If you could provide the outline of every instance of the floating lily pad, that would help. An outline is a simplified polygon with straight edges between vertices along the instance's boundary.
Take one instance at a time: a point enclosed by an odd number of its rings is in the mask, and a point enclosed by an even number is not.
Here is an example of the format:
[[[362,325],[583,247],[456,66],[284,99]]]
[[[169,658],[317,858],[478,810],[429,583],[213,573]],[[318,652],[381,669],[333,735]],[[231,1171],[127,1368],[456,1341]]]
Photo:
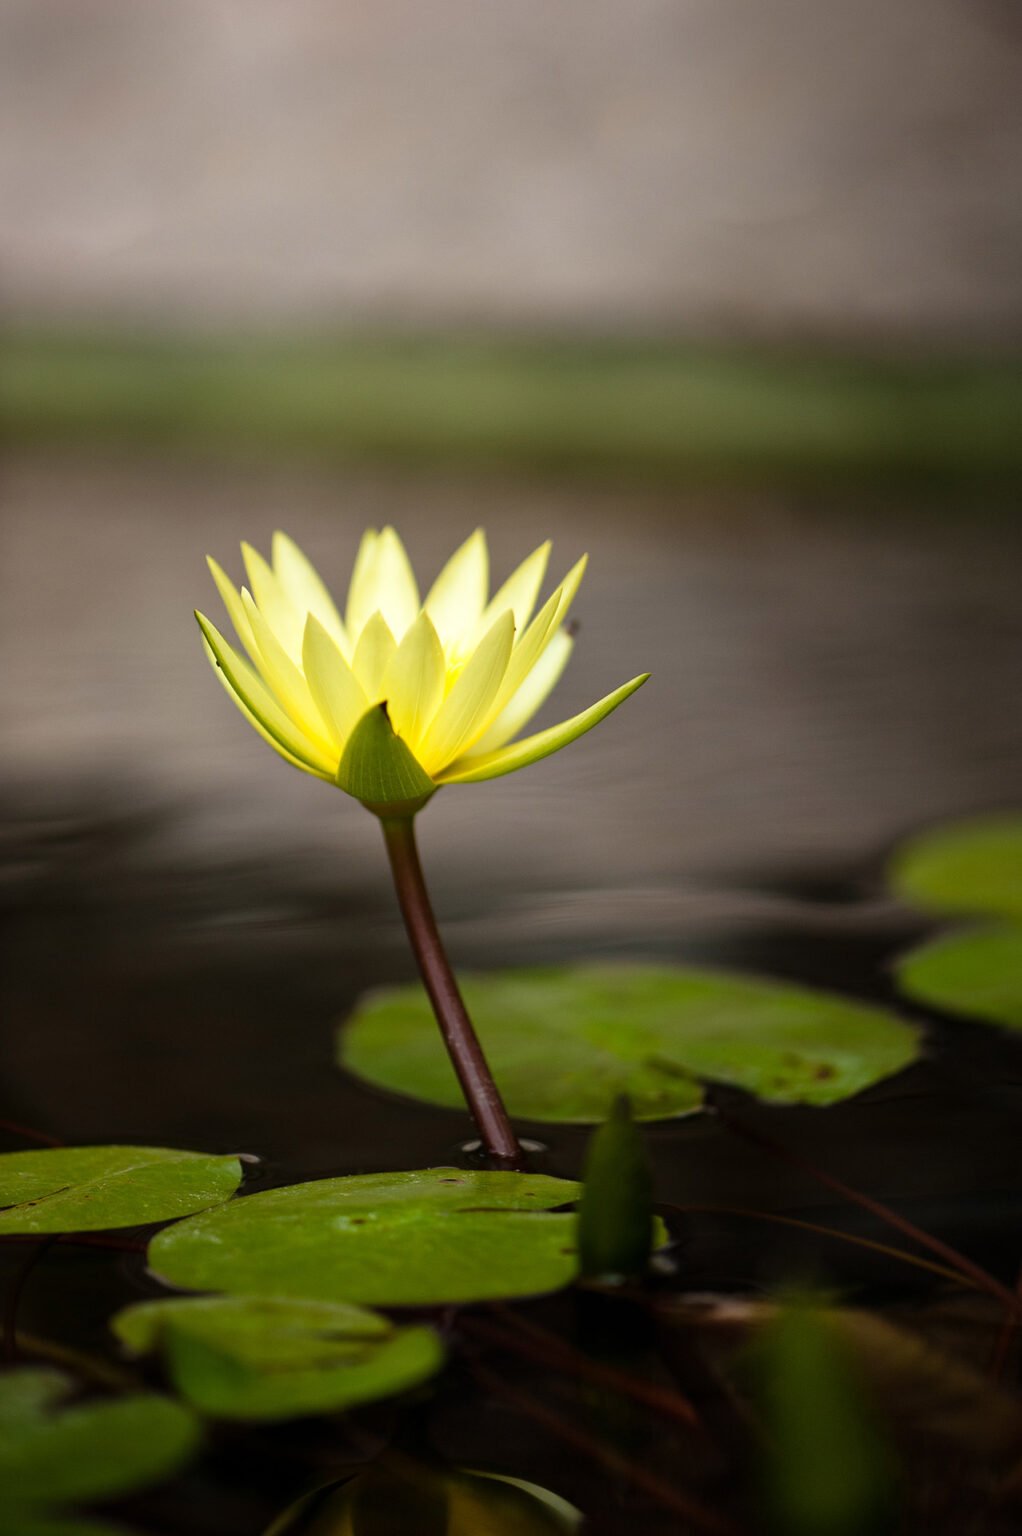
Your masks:
[[[1022,1029],[1022,928],[1006,927],[952,933],[918,947],[900,960],[896,968],[898,985],[907,996],[928,1006],[1014,1029]]]
[[[1022,816],[1003,816],[969,820],[930,831],[907,843],[896,855],[891,866],[891,882],[900,895],[922,909],[944,914],[978,914],[1022,920]]]
[[[582,1514],[558,1495],[531,1482],[495,1474],[416,1463],[405,1457],[384,1459],[344,1482],[308,1493],[275,1521],[265,1536],[289,1536],[328,1531],[334,1536],[393,1536],[397,1532],[414,1532],[414,1536],[572,1536],[582,1524]]]
[[[270,1420],[337,1411],[402,1392],[431,1377],[442,1365],[443,1351],[436,1333],[425,1327],[398,1327],[381,1315],[354,1306],[250,1297],[157,1300],[134,1305],[117,1314],[112,1324],[115,1334],[136,1354],[163,1348],[175,1389],[204,1414],[235,1419]]]
[[[93,1400],[62,1406],[75,1384],[59,1371],[32,1368],[0,1375],[0,1510],[98,1500],[124,1494],[167,1477],[188,1459],[198,1445],[199,1431],[195,1417],[184,1406],[154,1393],[137,1393],[110,1400]]]
[[[605,1120],[617,1095],[628,1094],[636,1119],[658,1119],[692,1112],[703,1102],[699,1079],[735,1084],[769,1102],[826,1105],[845,1099],[909,1064],[919,1052],[917,1030],[887,1011],[771,980],[682,968],[611,966],[516,971],[464,977],[463,994],[511,1114],[532,1120],[589,1123]],[[443,1106],[460,1107],[462,1097],[425,997],[417,986],[370,993],[339,1037],[340,1064],[375,1085]]]
[[[53,1234],[117,1228],[172,1220],[229,1200],[242,1180],[239,1159],[160,1148],[109,1146],[42,1149],[0,1155],[0,1234]]]
[[[175,1225],[156,1235],[149,1249],[151,1268],[167,1282],[183,1288],[249,1295],[386,1306],[447,1304],[543,1293],[571,1282],[577,1267],[574,1215],[548,1214],[552,1208],[578,1199],[579,1185],[547,1176],[440,1169],[326,1179],[255,1194]]]

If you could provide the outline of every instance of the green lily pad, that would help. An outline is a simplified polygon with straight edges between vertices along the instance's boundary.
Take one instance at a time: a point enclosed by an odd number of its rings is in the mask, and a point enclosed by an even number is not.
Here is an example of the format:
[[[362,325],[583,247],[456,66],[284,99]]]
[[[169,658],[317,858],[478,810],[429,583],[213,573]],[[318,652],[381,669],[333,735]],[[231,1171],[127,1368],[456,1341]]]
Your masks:
[[[1011,1028],[1022,1029],[1022,928],[1006,927],[985,928],[942,936],[913,950],[897,962],[896,973],[899,988],[913,1000],[935,1008]]]
[[[702,1105],[701,1079],[734,1084],[769,1102],[827,1105],[849,1097],[909,1064],[919,1052],[918,1031],[887,1011],[776,981],[677,967],[603,966],[516,971],[464,977],[463,993],[511,1115],[540,1121],[594,1123],[606,1120],[618,1095],[628,1094],[636,1119],[652,1120],[689,1113]],[[443,1106],[460,1107],[462,1097],[423,991],[415,986],[368,994],[339,1036],[341,1065],[375,1085]]]
[[[198,1446],[198,1422],[184,1406],[154,1393],[136,1393],[110,1400],[92,1400],[61,1406],[76,1385],[60,1371],[31,1368],[0,1375],[0,1509],[51,1506],[111,1498],[162,1480],[184,1463]]]
[[[444,1361],[439,1337],[427,1327],[398,1327],[381,1315],[354,1306],[242,1296],[163,1300],[132,1305],[113,1318],[112,1326],[119,1339],[136,1354],[163,1348],[175,1389],[205,1415],[235,1419],[274,1420],[340,1410],[405,1391],[434,1375]]]
[[[385,1306],[450,1304],[541,1293],[569,1284],[577,1269],[574,1215],[547,1213],[578,1198],[579,1185],[546,1176],[442,1168],[326,1179],[255,1194],[182,1222],[157,1234],[148,1249],[151,1268],[173,1286],[248,1295]]]
[[[0,1234],[56,1234],[126,1227],[173,1220],[228,1200],[241,1182],[241,1167],[237,1158],[159,1148],[110,1146],[42,1149],[0,1155]]]
[[[341,1483],[308,1493],[276,1519],[265,1536],[306,1536],[314,1532],[340,1536],[393,1536],[400,1531],[422,1536],[572,1536],[582,1525],[582,1513],[550,1490],[517,1478],[459,1468],[419,1464],[406,1457],[384,1458],[379,1462]]]
[[[942,914],[977,914],[1022,920],[1022,815],[972,819],[927,832],[903,846],[892,861],[890,876],[894,888],[902,897],[920,908]]]

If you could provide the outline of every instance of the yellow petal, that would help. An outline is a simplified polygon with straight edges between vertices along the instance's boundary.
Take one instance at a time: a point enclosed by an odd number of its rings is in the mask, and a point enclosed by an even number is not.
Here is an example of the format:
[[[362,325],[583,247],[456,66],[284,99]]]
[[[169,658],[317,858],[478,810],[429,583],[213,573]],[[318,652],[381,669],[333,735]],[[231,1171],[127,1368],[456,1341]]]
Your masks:
[[[565,629],[556,631],[537,664],[531,670],[520,687],[482,735],[474,743],[473,752],[482,753],[497,749],[513,738],[538,711],[558,682],[569,660],[574,642]]]
[[[489,562],[485,534],[478,528],[452,556],[439,574],[423,604],[446,651],[468,645],[475,633],[486,604]]]
[[[648,679],[649,674],[643,674],[633,679],[579,715],[524,740],[488,753],[464,756],[433,777],[441,784],[476,782],[498,777],[530,764],[559,750],[595,726]]]
[[[204,650],[218,679],[226,692],[251,727],[287,762],[303,771],[325,779],[330,776],[313,768],[293,755],[270,733],[252,713],[227,678],[208,642],[203,638]]]
[[[396,649],[395,640],[382,614],[377,611],[368,620],[362,630],[357,643],[352,664],[352,668],[371,705],[381,702],[384,698],[383,685],[387,667]]]
[[[558,589],[560,594],[555,623],[559,626],[563,623],[581,584],[588,562],[588,555],[584,554],[569,571]]]
[[[383,684],[390,720],[396,733],[414,749],[423,736],[443,702],[446,670],[442,648],[429,616],[423,611],[408,631],[388,663]]]
[[[322,777],[333,779],[335,766],[331,758],[300,730],[285,713],[253,669],[238,654],[204,615],[195,613],[214,663],[219,669],[228,688],[245,713],[251,715],[263,734],[277,747],[310,771]]]
[[[420,608],[418,587],[409,559],[402,543],[394,529],[388,526],[383,529],[376,543],[371,580],[375,586],[376,598],[372,608],[381,612],[396,640],[400,641],[414,622]]]
[[[354,564],[349,589],[345,617],[345,624],[351,644],[355,646],[366,623],[378,605],[375,601],[371,583],[375,549],[378,537],[376,530],[368,528],[363,535]]]
[[[523,561],[501,587],[490,601],[483,615],[482,623],[484,632],[506,608],[512,610],[517,634],[522,635],[532,615],[547,567],[551,546],[549,539]]]
[[[279,586],[294,609],[303,616],[303,645],[304,641],[304,619],[309,614],[314,615],[346,656],[350,654],[349,642],[341,619],[332,597],[315,568],[301,549],[288,535],[278,531],[273,534],[272,549],[273,570]]]
[[[509,610],[497,620],[461,672],[427,732],[416,755],[431,775],[470,747],[485,725],[492,702],[506,670],[511,653],[514,631],[513,617]]]
[[[242,543],[242,552],[253,598],[260,612],[279,643],[294,662],[300,657],[305,614],[300,614],[285,594],[271,568],[259,552],[247,543]]]
[[[483,728],[487,730],[510,703],[524,683],[532,669],[538,664],[546,648],[552,641],[569,609],[583,577],[588,557],[583,555],[548,600],[515,646],[506,673]]]
[[[257,648],[244,607],[240,593],[217,562],[211,557],[207,557],[207,563],[216,584],[229,617],[241,642],[253,661],[257,661]]]
[[[330,734],[335,749],[342,751],[347,740],[358,721],[370,707],[368,699],[335,641],[315,615],[311,613],[307,619],[303,648],[303,663],[306,681],[313,699]]]
[[[242,599],[258,650],[259,669],[267,685],[281,706],[305,734],[318,741],[322,749],[329,750],[332,745],[329,732],[315,703],[304,675],[286,653],[248,591],[242,593]]]

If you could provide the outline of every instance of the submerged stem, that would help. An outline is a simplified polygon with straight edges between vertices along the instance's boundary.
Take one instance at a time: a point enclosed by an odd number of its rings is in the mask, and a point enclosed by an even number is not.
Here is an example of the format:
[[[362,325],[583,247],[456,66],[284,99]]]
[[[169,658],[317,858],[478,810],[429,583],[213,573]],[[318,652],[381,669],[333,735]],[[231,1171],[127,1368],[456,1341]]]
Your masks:
[[[412,816],[380,818],[400,906],[415,956],[450,1058],[485,1149],[491,1158],[507,1167],[521,1167],[523,1155],[452,972],[433,913],[418,854]]]

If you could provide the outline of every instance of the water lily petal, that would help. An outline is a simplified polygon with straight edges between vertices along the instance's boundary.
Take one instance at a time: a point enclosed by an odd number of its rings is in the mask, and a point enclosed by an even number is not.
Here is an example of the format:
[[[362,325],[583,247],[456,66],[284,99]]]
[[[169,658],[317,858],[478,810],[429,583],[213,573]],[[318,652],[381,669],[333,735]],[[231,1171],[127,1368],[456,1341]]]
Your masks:
[[[414,622],[420,607],[418,586],[408,557],[402,542],[393,528],[388,526],[381,531],[375,546],[371,579],[375,589],[374,609],[381,611],[396,641],[400,641]]]
[[[379,606],[375,598],[375,592],[371,579],[374,566],[375,551],[378,535],[375,529],[367,529],[361,540],[352,571],[345,614],[345,624],[351,644],[355,646],[366,623]]]
[[[426,597],[423,607],[432,620],[445,651],[452,652],[469,643],[478,626],[487,599],[489,564],[488,551],[484,531],[478,528],[459,548],[443,568]]]
[[[318,776],[333,780],[334,766],[329,756],[296,727],[267,689],[252,667],[245,662],[204,615],[197,612],[196,617],[207,645],[207,653],[232,697],[246,715],[250,716],[262,735],[287,757]]]
[[[331,744],[330,733],[315,703],[304,674],[290,659],[251,596],[246,590],[242,595],[246,615],[250,623],[258,651],[259,670],[266,684],[278,702],[304,733],[316,740],[322,748],[329,751]]]
[[[583,577],[588,557],[584,555],[568,573],[561,584],[550,597],[514,647],[505,676],[491,706],[484,728],[488,730],[517,694],[553,639],[569,609]]]
[[[482,753],[495,750],[511,740],[538,711],[558,682],[570,657],[575,642],[565,629],[559,629],[554,634],[539,660],[529,673],[520,687],[482,735],[474,743],[473,752]]]
[[[300,656],[305,615],[292,604],[271,568],[260,553],[247,543],[242,543],[242,551],[252,595],[261,614],[292,661],[297,661]]]
[[[522,562],[500,588],[488,604],[482,617],[480,637],[506,608],[512,610],[517,634],[522,635],[532,615],[547,566],[552,542],[547,540]]]
[[[341,751],[358,721],[370,706],[370,702],[337,644],[316,616],[310,613],[307,620],[303,648],[303,663],[306,680],[311,694],[330,734],[334,747]]]
[[[241,594],[217,562],[211,557],[207,556],[207,563],[218,589],[228,615],[239,639],[254,662],[258,660],[258,651],[251,627],[245,612]]]
[[[414,749],[425,733],[443,702],[446,672],[444,654],[434,627],[428,615],[423,611],[409,630],[389,661],[384,678],[383,688],[393,729]]]
[[[466,755],[435,776],[440,784],[477,782],[501,776],[539,760],[561,749],[595,726],[648,679],[649,674],[643,674],[633,679],[577,716],[524,740],[485,754]]]
[[[358,639],[352,664],[352,668],[371,705],[382,701],[384,697],[383,685],[388,665],[396,649],[394,637],[381,613],[377,610],[365,624]]]
[[[513,643],[514,623],[512,613],[508,610],[497,620],[464,667],[423,739],[417,756],[431,774],[469,747],[484,727],[493,701],[507,667]]]
[[[248,723],[285,761],[302,770],[326,780],[329,776],[325,773],[315,769],[292,754],[267,730],[250,710],[228,680],[209,645],[204,638],[203,647],[217,677],[227,694]]]
[[[304,616],[312,613],[346,656],[350,655],[351,646],[342,621],[333,599],[315,568],[301,549],[288,535],[278,530],[274,533],[272,543],[272,566],[279,586],[294,609]]]

